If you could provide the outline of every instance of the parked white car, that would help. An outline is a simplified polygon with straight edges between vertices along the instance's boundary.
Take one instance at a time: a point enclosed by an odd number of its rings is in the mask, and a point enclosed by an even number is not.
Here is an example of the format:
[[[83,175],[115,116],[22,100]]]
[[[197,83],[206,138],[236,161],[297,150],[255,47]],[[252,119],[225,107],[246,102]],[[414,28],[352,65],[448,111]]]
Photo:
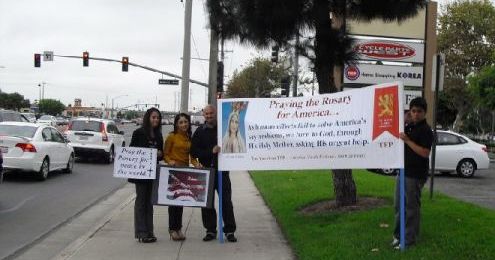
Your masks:
[[[42,115],[37,121],[38,124],[42,124],[49,125],[55,127],[57,126],[57,122],[56,117],[48,115]]]
[[[36,172],[39,179],[43,180],[47,179],[49,172],[57,170],[62,170],[67,173],[71,173],[74,165],[74,153],[72,148],[64,139],[61,133],[51,126],[37,124],[33,123],[15,122],[2,122],[0,125],[0,148],[3,154],[3,166],[6,171],[16,170],[23,171]]]
[[[442,173],[448,173],[455,171],[461,177],[468,178],[473,176],[477,170],[484,169],[489,169],[490,160],[488,155],[488,151],[486,146],[473,141],[466,136],[450,131],[437,130],[437,140],[435,164],[435,170]],[[388,175],[397,174],[397,169],[382,169],[381,172]],[[430,156],[430,163],[431,161],[431,154]]]
[[[115,150],[119,147],[125,146],[124,132],[120,131],[114,121],[110,120],[94,118],[76,118],[71,121],[65,134],[74,150],[76,157],[84,157],[82,158],[103,156],[107,163],[112,163],[114,160]]]

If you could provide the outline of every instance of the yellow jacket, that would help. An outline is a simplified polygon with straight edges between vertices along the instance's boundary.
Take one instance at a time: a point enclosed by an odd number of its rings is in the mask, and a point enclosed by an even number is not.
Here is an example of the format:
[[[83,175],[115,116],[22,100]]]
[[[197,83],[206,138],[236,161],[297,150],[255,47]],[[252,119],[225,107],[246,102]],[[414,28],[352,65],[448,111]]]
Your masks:
[[[190,155],[191,139],[187,136],[185,134],[179,133],[176,134],[172,132],[167,137],[165,141],[164,150],[164,160],[168,165],[171,161],[175,161],[175,166],[189,166],[190,160]],[[195,159],[191,162],[196,165]]]

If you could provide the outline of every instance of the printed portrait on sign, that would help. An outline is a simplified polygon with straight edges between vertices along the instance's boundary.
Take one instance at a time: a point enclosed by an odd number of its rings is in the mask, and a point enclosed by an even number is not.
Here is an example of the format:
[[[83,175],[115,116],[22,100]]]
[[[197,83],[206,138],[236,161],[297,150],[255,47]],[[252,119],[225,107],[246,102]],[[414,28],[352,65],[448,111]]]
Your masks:
[[[197,207],[210,207],[211,203],[211,198],[213,190],[213,183],[211,179],[211,169],[199,169],[184,167],[185,168],[166,167],[162,166],[160,168],[158,180],[154,185],[154,203],[158,205],[171,205]]]
[[[222,104],[222,131],[223,135],[222,142],[222,153],[246,153],[245,130],[245,123],[244,121],[248,104],[248,102],[243,102],[240,101],[236,102],[226,102]]]

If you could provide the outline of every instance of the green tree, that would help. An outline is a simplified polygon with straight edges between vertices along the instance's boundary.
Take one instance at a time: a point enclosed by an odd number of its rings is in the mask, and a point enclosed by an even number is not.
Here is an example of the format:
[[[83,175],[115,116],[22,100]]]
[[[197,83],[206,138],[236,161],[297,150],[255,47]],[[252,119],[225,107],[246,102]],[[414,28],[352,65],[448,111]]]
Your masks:
[[[54,99],[44,99],[39,102],[39,106],[40,112],[45,114],[54,115],[54,116],[59,114],[66,109],[65,105],[59,101]]]
[[[491,116],[491,127],[490,131],[492,136],[494,135],[495,121],[495,66],[491,65],[484,68],[478,73],[469,77],[468,78],[468,82],[469,90],[471,94],[474,98],[476,104],[478,108],[477,111],[483,110],[489,111]],[[482,125],[480,129],[484,130]]]
[[[227,96],[232,98],[251,97],[261,97],[269,95],[273,90],[280,88],[280,82],[283,77],[289,77],[287,70],[282,67],[284,66],[279,64],[277,65],[273,64],[270,60],[263,58],[254,58],[239,72],[235,71],[231,79],[227,85]]]
[[[349,17],[354,19],[367,20],[378,18],[388,21],[399,21],[416,15],[419,9],[426,5],[427,0],[376,0],[372,1],[354,0],[295,0],[291,1],[283,0],[207,0],[207,6],[210,16],[210,26],[214,32],[217,32],[221,39],[238,39],[242,42],[248,43],[261,48],[267,48],[274,43],[281,46],[285,46],[301,32],[314,33],[314,37],[302,41],[298,49],[313,62],[320,93],[331,93],[337,91],[334,81],[333,68],[353,61],[355,54],[352,48],[352,40],[343,28],[335,28],[333,20],[342,21]],[[355,205],[357,201],[356,187],[350,170],[332,170],[333,182],[337,206]]]
[[[467,78],[471,73],[475,73],[483,67],[494,63],[495,54],[494,49],[495,45],[495,9],[491,2],[487,0],[474,0],[472,1],[457,1],[448,3],[444,9],[439,19],[438,40],[438,46],[440,51],[446,54],[445,90],[443,95],[450,101],[446,105],[451,109],[457,111],[456,118],[453,124],[454,130],[459,131],[463,125],[463,121],[468,113],[472,110],[474,101],[469,94],[467,87]],[[441,113],[438,117],[442,117]]]
[[[30,102],[29,100],[24,98],[24,96],[16,92],[14,93],[9,93],[1,92],[0,90],[0,107],[3,108],[7,109],[18,110],[22,108],[29,108],[30,106]]]

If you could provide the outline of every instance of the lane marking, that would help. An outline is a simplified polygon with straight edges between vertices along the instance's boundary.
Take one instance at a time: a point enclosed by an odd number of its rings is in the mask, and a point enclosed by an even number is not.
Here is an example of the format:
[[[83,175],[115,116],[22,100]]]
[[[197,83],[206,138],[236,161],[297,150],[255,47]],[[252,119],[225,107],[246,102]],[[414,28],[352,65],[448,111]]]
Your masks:
[[[11,208],[0,211],[0,214],[9,213],[17,210],[21,208],[24,204],[30,200],[31,200],[36,196],[32,196],[30,197],[25,199],[13,207]]]

